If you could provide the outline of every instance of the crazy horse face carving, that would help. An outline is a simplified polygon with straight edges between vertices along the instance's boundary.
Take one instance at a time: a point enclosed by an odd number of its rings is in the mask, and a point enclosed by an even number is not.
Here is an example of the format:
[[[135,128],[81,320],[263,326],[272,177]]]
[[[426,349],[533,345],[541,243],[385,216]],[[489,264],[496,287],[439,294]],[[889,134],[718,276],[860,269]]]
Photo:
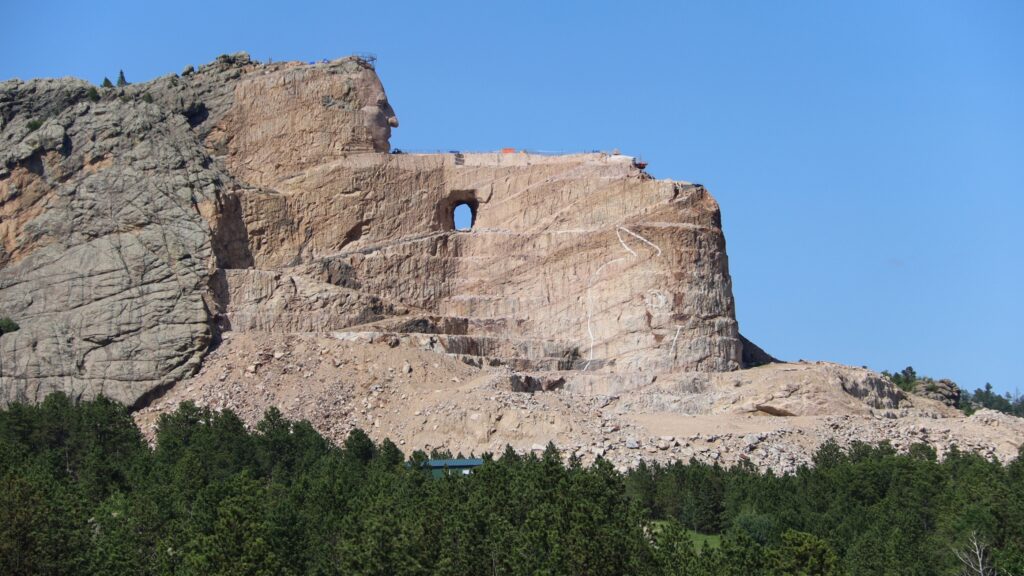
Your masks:
[[[718,205],[702,186],[654,179],[627,156],[594,153],[548,156],[525,153],[389,154],[391,129],[399,123],[371,64],[358,56],[320,63],[254,63],[246,55],[232,55],[185,74],[125,87],[126,98],[67,106],[64,94],[86,94],[87,83],[67,80],[8,84],[19,109],[64,109],[29,138],[20,116],[0,131],[0,158],[41,158],[44,171],[28,162],[0,168],[0,194],[9,187],[5,207],[17,227],[2,247],[11,257],[0,265],[0,315],[14,317],[22,329],[0,339],[0,400],[38,400],[55,389],[83,398],[101,393],[137,404],[196,371],[217,331],[338,334],[346,331],[400,334],[480,366],[504,366],[523,373],[550,373],[552,378],[614,393],[652,383],[658,374],[729,371],[741,367],[744,348],[739,336]],[[451,211],[461,202],[472,207],[475,224],[471,233],[455,232]]]
[[[228,162],[237,176],[253,185],[270,187],[281,178],[302,170],[336,160],[352,152],[388,152],[391,127],[398,127],[398,119],[387,99],[381,82],[370,64],[360,58],[350,57],[311,66],[296,64],[272,72],[249,74],[237,83],[234,94],[234,105],[221,124],[223,133],[230,136],[227,144]]]
[[[391,133],[391,128],[399,127],[399,121],[387,98],[379,79],[374,75],[375,82],[367,86],[367,99],[372,103],[360,108],[365,125],[369,128],[374,150],[378,152],[388,152],[390,148],[389,141]]]

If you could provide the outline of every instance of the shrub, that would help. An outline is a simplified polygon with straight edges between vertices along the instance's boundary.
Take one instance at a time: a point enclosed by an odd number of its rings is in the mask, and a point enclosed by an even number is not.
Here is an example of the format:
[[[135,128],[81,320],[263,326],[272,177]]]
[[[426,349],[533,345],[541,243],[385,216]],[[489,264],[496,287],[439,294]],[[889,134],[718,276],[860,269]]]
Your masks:
[[[38,119],[35,119],[28,121],[27,126],[30,132],[34,131],[38,129],[43,125],[43,121]]]
[[[892,373],[883,370],[882,374],[887,377],[897,386],[901,389],[908,392],[912,392],[918,377],[916,373],[912,367],[908,366],[900,372]]]
[[[143,95],[142,100],[147,103],[153,103],[153,97],[148,93],[147,93]]]
[[[0,335],[16,331],[20,328],[18,324],[8,317],[0,317]]]
[[[98,91],[95,87],[90,87],[87,92],[86,95],[89,100],[93,102],[96,102],[100,100],[100,95]]]

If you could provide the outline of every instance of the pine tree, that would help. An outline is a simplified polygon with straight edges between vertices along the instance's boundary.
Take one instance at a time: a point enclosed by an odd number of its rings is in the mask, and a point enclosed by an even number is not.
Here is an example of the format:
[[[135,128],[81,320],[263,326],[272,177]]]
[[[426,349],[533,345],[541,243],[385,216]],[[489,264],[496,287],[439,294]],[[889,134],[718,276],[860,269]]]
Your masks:
[[[661,566],[661,571],[667,575],[692,576],[697,570],[699,561],[692,538],[688,535],[680,524],[673,519],[664,522],[659,525],[653,531],[654,540],[657,545],[654,549],[655,558]]]
[[[127,85],[128,83],[126,80],[123,70],[119,70],[119,75],[117,81],[117,86],[119,87],[123,87]]]
[[[768,555],[769,570],[771,574],[800,576],[805,575],[811,575],[830,576],[839,574],[836,555],[829,546],[827,542],[811,534],[789,530],[782,535],[782,545],[778,548],[771,550]]]
[[[101,87],[106,88],[112,88],[113,84],[108,77],[104,77],[102,83],[101,82]]]
[[[354,459],[363,464],[367,464],[372,459],[376,453],[376,447],[368,435],[360,429],[356,428],[351,431],[343,444],[343,449],[346,456]]]

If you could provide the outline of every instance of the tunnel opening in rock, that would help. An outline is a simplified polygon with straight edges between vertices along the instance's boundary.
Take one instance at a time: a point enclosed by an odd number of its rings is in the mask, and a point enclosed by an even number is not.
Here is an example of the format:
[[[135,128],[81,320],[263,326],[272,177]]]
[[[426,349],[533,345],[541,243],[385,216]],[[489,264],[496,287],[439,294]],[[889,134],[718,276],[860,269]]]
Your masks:
[[[471,230],[475,220],[475,212],[471,206],[467,202],[463,202],[456,205],[453,210],[453,221],[455,230],[460,231],[466,231]]]
[[[479,203],[473,190],[456,190],[450,192],[448,196],[437,205],[435,218],[441,229],[451,231],[467,231],[472,229],[477,220]]]

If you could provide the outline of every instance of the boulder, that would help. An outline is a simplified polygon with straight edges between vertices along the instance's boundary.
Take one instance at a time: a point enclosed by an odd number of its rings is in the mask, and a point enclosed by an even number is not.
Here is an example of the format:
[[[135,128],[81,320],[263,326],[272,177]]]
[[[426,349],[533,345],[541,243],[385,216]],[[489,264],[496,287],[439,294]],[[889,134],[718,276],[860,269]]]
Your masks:
[[[949,407],[958,408],[960,405],[961,391],[957,384],[950,380],[946,379],[934,380],[928,379],[926,380],[918,380],[914,382],[913,394],[938,401]]]

